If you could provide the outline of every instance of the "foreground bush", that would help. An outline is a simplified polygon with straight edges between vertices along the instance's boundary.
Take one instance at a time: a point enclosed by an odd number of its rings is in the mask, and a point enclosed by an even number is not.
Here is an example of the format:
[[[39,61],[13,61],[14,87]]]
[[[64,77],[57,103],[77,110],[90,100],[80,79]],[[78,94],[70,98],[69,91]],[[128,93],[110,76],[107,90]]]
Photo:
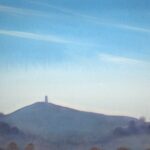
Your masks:
[[[7,147],[7,150],[19,150],[18,146],[15,142],[11,142]]]
[[[124,147],[120,147],[116,150],[130,150],[128,148]]]
[[[101,150],[101,149],[97,147],[93,147],[89,150]]]
[[[34,150],[34,145],[31,143],[29,144],[25,147],[25,150]]]

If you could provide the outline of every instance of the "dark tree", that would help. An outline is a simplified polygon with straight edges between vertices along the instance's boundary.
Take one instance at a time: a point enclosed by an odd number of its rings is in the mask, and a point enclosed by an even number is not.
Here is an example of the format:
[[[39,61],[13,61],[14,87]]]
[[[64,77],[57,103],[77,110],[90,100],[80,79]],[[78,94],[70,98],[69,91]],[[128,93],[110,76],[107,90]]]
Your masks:
[[[7,150],[19,150],[19,149],[17,145],[15,142],[11,142],[7,147]]]
[[[97,147],[93,147],[89,150],[101,150],[101,149]]]
[[[34,144],[31,143],[29,144],[25,147],[25,150],[34,150]]]
[[[1,111],[0,114],[0,118],[4,117],[5,116]]]
[[[120,147],[116,150],[130,150],[126,147]]]
[[[1,135],[5,134],[9,134],[10,132],[10,127],[7,123],[3,122],[0,122],[0,133]]]

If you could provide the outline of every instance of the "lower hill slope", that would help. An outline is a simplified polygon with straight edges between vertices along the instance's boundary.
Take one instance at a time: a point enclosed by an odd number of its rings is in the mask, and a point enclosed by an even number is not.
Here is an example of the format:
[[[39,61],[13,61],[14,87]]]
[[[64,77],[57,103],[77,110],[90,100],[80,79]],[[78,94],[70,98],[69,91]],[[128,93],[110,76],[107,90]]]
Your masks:
[[[50,142],[54,143],[58,143],[58,141],[61,143],[65,143],[65,142],[73,144],[82,143],[86,143],[103,141],[103,139],[107,137],[116,127],[125,126],[132,120],[137,120],[134,118],[122,116],[111,116],[95,113],[80,111],[73,109],[60,106],[50,103],[38,102],[20,109],[10,114],[4,116],[2,120],[10,124],[10,125],[18,127],[21,131],[38,136],[47,140],[47,138]]]

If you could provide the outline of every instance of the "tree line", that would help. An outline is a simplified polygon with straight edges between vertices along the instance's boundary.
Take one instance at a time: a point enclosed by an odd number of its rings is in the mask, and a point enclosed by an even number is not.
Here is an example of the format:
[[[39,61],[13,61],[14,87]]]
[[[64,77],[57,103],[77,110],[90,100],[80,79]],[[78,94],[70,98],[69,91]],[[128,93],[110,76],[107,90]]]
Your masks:
[[[12,143],[9,143],[7,147],[5,148],[7,149],[3,148],[0,147],[0,150],[19,150],[19,149],[18,145],[14,142],[10,142]],[[25,150],[35,150],[34,144],[30,143],[31,144],[27,144],[24,149]],[[117,150],[131,150],[129,148],[125,147],[121,147],[117,148]],[[89,150],[104,150],[102,149],[97,147],[93,147]],[[148,150],[150,150],[150,148],[145,149]]]
[[[14,142],[11,142],[11,144],[10,142],[6,148],[0,148],[0,150],[19,150],[19,149],[18,145]],[[29,143],[31,144],[26,145],[24,150],[35,150],[34,145],[35,144]]]
[[[116,149],[119,150],[132,150],[126,147],[120,147]],[[97,147],[93,147],[89,150],[104,150],[102,149]],[[145,149],[148,150],[150,150],[150,148]]]

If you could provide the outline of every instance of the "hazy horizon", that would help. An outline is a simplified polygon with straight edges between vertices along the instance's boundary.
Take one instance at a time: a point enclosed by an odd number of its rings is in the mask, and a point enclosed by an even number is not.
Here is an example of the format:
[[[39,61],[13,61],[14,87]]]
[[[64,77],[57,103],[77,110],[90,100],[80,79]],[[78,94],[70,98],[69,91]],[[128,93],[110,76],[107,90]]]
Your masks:
[[[0,0],[0,46],[1,44],[0,55],[0,112],[9,113],[27,105],[43,100],[45,95],[49,95],[49,102],[58,104],[82,110],[108,114],[125,115],[136,117],[144,116],[150,120],[150,113],[149,109],[150,103],[150,47],[149,43],[150,39],[150,0],[128,0],[124,1],[118,0],[63,0],[59,1],[51,0],[12,0]]]

